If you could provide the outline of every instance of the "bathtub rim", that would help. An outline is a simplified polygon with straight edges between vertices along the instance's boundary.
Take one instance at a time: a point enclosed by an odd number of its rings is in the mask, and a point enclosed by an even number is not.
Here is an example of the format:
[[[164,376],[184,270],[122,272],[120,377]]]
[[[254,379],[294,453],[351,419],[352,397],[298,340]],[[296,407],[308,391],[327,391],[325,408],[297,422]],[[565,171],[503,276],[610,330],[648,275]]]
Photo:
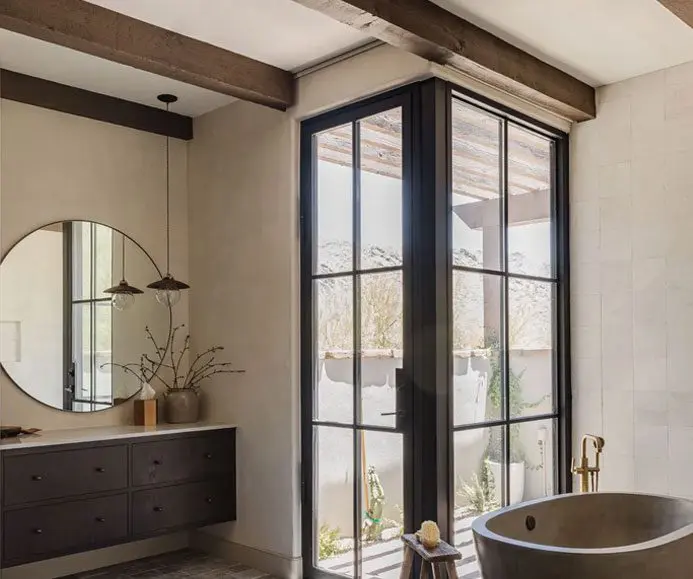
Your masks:
[[[583,555],[600,555],[621,554],[636,551],[643,551],[665,545],[676,541],[693,533],[693,522],[673,531],[647,541],[616,547],[594,548],[586,548],[564,547],[523,541],[495,533],[488,528],[487,522],[492,519],[508,512],[522,509],[540,503],[573,498],[581,495],[581,493],[567,493],[548,497],[544,497],[505,507],[498,510],[483,514],[473,521],[472,526],[473,535],[475,539],[479,536],[490,540],[520,548],[553,553]],[[674,501],[682,501],[693,503],[691,499],[651,493],[621,492],[599,492],[600,495],[611,495],[644,496]]]

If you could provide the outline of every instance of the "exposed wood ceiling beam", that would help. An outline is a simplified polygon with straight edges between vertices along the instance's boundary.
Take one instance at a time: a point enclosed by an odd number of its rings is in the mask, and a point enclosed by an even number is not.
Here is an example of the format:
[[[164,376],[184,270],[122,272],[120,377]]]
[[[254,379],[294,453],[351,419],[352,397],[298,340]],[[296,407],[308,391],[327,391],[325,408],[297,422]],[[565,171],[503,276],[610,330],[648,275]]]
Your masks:
[[[188,140],[193,139],[193,121],[190,117],[118,98],[2,69],[0,73],[0,94],[1,98],[126,127],[181,139]]]
[[[546,63],[427,0],[293,0],[303,5],[328,15],[382,41],[440,64],[449,64],[479,80],[513,95],[530,101],[572,120],[579,121],[594,118],[596,114],[595,93],[594,88]]]
[[[210,90],[285,111],[293,103],[295,91],[292,75],[286,71],[212,45],[156,26],[82,0],[1,0],[0,5],[0,27],[12,31]]]

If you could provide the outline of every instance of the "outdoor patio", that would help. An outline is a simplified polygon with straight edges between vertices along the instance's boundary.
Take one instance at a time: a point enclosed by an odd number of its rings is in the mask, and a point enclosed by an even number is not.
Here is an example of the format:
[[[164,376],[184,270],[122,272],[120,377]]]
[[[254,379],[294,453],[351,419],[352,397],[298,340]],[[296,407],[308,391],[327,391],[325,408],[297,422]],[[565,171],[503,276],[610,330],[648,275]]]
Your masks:
[[[398,579],[402,560],[402,542],[397,538],[367,546],[363,550],[363,578]],[[457,519],[455,523],[455,546],[462,552],[462,559],[457,563],[459,579],[479,579],[481,575],[478,566],[473,544],[471,525],[476,516],[469,516],[464,518]],[[348,576],[352,575],[353,559],[353,550],[320,562],[320,567],[335,573]]]

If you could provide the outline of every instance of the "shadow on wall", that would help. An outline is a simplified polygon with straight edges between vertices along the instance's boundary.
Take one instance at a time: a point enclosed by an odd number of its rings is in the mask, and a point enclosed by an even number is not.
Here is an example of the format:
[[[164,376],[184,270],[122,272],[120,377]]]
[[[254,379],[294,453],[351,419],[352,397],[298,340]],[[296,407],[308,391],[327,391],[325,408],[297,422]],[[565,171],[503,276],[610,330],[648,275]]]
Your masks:
[[[339,529],[341,536],[353,536],[352,510],[353,500],[353,433],[348,429],[319,427],[316,435],[317,457],[316,472],[318,490],[317,515],[320,524]],[[458,425],[482,422],[487,416],[487,395],[491,364],[487,357],[476,352],[456,352],[453,362],[454,384],[454,423]],[[399,522],[401,515],[403,478],[402,467],[403,452],[401,435],[396,433],[366,432],[363,436],[364,449],[363,464],[375,467],[385,494],[384,518]],[[349,356],[321,358],[318,369],[319,380],[316,392],[317,416],[320,420],[351,423],[353,408],[353,360]],[[373,355],[362,359],[362,417],[365,424],[392,425],[390,418],[381,417],[381,412],[392,412],[395,407],[395,369],[402,366],[402,358],[389,355]],[[511,368],[516,375],[520,375],[524,400],[542,402],[525,413],[540,414],[551,412],[551,401],[544,396],[550,391],[552,371],[552,351],[542,350],[515,350],[511,352]],[[489,429],[481,428],[456,433],[454,437],[455,479],[467,482],[478,472],[489,442]],[[534,467],[525,470],[524,499],[543,496],[546,483],[542,469],[536,467],[541,464],[542,458],[537,441],[537,424],[532,428],[523,427],[518,436],[528,460]],[[551,465],[547,464],[547,471],[551,474]]]

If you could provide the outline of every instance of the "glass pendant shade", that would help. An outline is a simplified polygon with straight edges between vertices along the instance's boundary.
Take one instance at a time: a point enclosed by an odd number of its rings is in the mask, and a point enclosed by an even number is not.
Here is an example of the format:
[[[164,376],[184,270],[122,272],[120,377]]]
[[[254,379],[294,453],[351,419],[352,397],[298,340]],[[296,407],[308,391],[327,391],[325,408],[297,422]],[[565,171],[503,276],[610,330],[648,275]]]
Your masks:
[[[180,291],[183,290],[188,289],[190,286],[183,282],[176,280],[172,275],[167,273],[162,279],[152,283],[147,286],[150,289],[156,290],[155,298],[159,304],[169,307],[173,306],[179,302],[181,296]]]
[[[148,285],[147,288],[156,290],[155,296],[158,303],[167,307],[171,307],[178,303],[181,297],[180,292],[190,288],[188,284],[177,280],[168,272],[164,277]],[[167,135],[166,140],[166,265],[168,270],[170,262],[170,153],[169,138]],[[177,97],[169,94],[163,94],[158,96],[158,100],[166,104],[166,109],[168,112],[170,104],[177,101]]]
[[[128,308],[134,304],[134,295],[143,293],[143,291],[135,287],[129,285],[126,280],[123,279],[118,285],[104,290],[104,293],[112,294],[111,304],[117,311],[122,311]]]
[[[134,304],[134,295],[143,293],[143,291],[133,286],[129,285],[125,278],[125,267],[126,253],[125,249],[126,239],[123,233],[122,240],[122,244],[121,248],[122,252],[121,258],[122,278],[119,284],[103,291],[112,295],[111,301],[112,307],[119,311],[126,310]]]
[[[131,307],[134,303],[134,295],[130,293],[121,293],[113,295],[111,302],[112,307],[119,311],[123,311]]]

